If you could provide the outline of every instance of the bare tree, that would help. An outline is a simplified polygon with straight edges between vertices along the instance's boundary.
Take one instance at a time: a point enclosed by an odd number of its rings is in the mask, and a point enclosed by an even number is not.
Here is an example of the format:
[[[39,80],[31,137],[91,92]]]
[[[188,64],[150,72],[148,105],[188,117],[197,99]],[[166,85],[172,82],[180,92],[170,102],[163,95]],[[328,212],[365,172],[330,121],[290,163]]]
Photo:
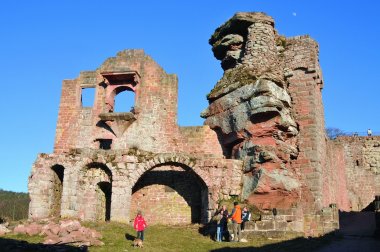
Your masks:
[[[340,129],[331,127],[329,127],[325,129],[326,131],[326,135],[327,135],[329,139],[334,139],[339,136],[345,136],[348,134],[346,133]]]

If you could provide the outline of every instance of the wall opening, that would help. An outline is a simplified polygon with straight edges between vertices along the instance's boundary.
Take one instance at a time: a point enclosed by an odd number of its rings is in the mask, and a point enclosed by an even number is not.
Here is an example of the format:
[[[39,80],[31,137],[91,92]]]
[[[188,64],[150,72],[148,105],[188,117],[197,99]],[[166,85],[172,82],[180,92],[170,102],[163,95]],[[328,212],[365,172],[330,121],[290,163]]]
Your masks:
[[[112,139],[96,139],[95,142],[96,140],[99,144],[99,149],[108,150],[110,150],[112,146]]]
[[[83,107],[93,107],[95,99],[95,87],[91,88],[82,88],[81,99],[82,108]]]
[[[62,194],[63,189],[64,171],[64,167],[61,165],[57,165],[57,164],[51,167],[51,168],[53,172],[53,178],[52,183],[53,181],[53,186],[52,191],[53,189],[52,197],[51,216],[58,217],[60,217],[61,208]]]
[[[133,112],[134,108],[135,100],[135,93],[131,90],[127,88],[122,88],[124,89],[117,89],[116,92],[114,104],[114,112]]]
[[[112,188],[111,183],[107,182],[100,182],[99,181],[97,191],[98,189],[99,203],[99,209],[98,213],[99,217],[98,219],[101,220],[110,221],[111,213],[111,204]]]
[[[111,217],[111,208],[112,186],[112,173],[110,169],[104,164],[96,162],[88,164],[84,172],[83,182],[81,182],[82,188],[82,196],[81,207],[84,214],[83,220],[96,221],[109,221]]]
[[[132,196],[130,214],[131,219],[134,218],[138,210],[142,210],[145,217],[149,223],[162,224],[181,224],[202,223],[207,217],[208,198],[203,196],[208,194],[207,187],[199,176],[190,168],[181,164],[171,163],[167,163],[155,167],[142,175],[132,189]]]

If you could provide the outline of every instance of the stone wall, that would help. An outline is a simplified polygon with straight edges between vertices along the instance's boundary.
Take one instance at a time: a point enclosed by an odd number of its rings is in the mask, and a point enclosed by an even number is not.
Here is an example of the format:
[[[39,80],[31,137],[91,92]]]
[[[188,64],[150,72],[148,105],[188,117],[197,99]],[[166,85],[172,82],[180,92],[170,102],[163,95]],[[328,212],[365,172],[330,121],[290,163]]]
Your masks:
[[[272,18],[263,13],[238,13],[214,31],[209,41],[215,57],[220,60],[224,74],[207,96],[210,105],[200,114],[205,120],[205,126],[183,127],[177,126],[177,97],[178,83],[176,75],[168,74],[150,57],[141,50],[125,50],[108,59],[97,70],[81,72],[76,79],[63,81],[54,148],[54,154],[40,154],[33,166],[29,181],[30,205],[30,218],[43,218],[51,216],[74,217],[84,220],[111,220],[129,222],[142,209],[149,223],[206,223],[221,200],[240,199],[264,212],[262,219],[249,227],[255,232],[293,232],[316,236],[335,230],[338,226],[337,210],[363,210],[380,191],[380,139],[376,137],[341,137],[333,141],[326,139],[322,98],[323,80],[318,58],[318,44],[308,36],[285,37],[278,34]],[[115,112],[116,98],[122,92],[134,93],[133,107],[128,111]],[[83,107],[82,94],[87,87],[95,90],[93,106]],[[274,209],[279,213],[275,216],[269,215]]]
[[[343,169],[346,180],[346,187],[344,191],[348,198],[348,203],[341,209],[347,211],[360,211],[366,208],[374,200],[375,196],[380,194],[380,136],[362,137],[356,137],[342,136],[344,137],[339,137],[330,144],[334,146],[334,149],[329,152],[330,157],[335,164],[334,168]],[[343,161],[336,162],[338,157],[342,155],[343,152],[344,157]]]
[[[198,222],[207,222],[218,201],[241,193],[241,161],[213,158],[201,159],[197,157],[178,154],[157,154],[135,150],[123,151],[80,149],[66,154],[41,154],[34,164],[29,182],[29,190],[31,197],[29,212],[29,218],[38,219],[52,216],[51,207],[56,201],[53,191],[57,188],[54,179],[56,172],[51,168],[58,165],[64,167],[64,175],[62,188],[60,217],[73,217],[85,220],[107,220],[107,213],[110,220],[128,222],[136,213],[137,209],[147,210],[148,217],[152,222],[159,221],[146,207],[147,200],[141,200],[141,194],[145,194],[147,199],[154,199],[159,194],[162,199],[167,199],[174,197],[179,200],[172,203],[172,210],[176,209],[177,204],[182,205],[183,214],[178,216],[179,223]],[[106,184],[111,194],[107,198]],[[188,207],[190,205],[191,219],[189,217]],[[187,205],[181,203],[184,199]],[[194,195],[197,190],[199,195]],[[152,190],[151,186],[158,190]],[[170,211],[169,215],[175,214]],[[172,190],[167,190],[169,186]]]
[[[298,146],[299,152],[297,159],[293,160],[291,166],[301,178],[309,190],[303,191],[303,197],[302,201],[305,202],[304,208],[308,208],[309,211],[319,210],[323,207],[322,202],[322,179],[326,162],[326,153],[324,117],[321,90],[323,86],[320,69],[318,61],[318,44],[308,36],[301,36],[292,38],[286,40],[285,60],[287,69],[286,74],[289,85],[289,91],[291,95],[294,109],[294,114],[299,130]]]
[[[105,61],[96,71],[81,72],[80,76],[74,80],[64,80],[62,87],[62,93],[57,125],[55,145],[55,153],[69,152],[73,148],[89,148],[99,149],[102,140],[110,140],[110,149],[122,149],[135,148],[156,153],[165,152],[178,152],[207,154],[222,157],[222,152],[215,133],[207,128],[207,126],[199,127],[180,128],[177,124],[177,76],[166,74],[162,68],[141,50],[127,50],[118,53],[118,55]],[[115,97],[119,92],[135,92],[134,107],[124,113],[113,112]],[[95,98],[93,107],[83,107],[81,100],[82,88],[95,88]]]
[[[202,198],[208,196],[201,194],[205,194],[207,189],[202,181],[198,178],[196,174],[189,170],[185,170],[181,167],[172,165],[170,166],[160,166],[152,170],[141,177],[132,190],[132,195],[131,214],[135,213],[139,210],[143,210],[145,219],[150,223],[173,224],[180,224],[201,223],[201,216]]]
[[[343,146],[335,141],[327,141],[327,152],[328,156],[327,161],[328,161],[327,166],[328,172],[324,173],[323,181],[323,185],[324,205],[330,204],[328,202],[335,202],[339,210],[344,211],[351,211],[351,206],[349,198],[349,193],[347,189],[350,182],[347,180],[346,167],[346,159],[345,152]]]

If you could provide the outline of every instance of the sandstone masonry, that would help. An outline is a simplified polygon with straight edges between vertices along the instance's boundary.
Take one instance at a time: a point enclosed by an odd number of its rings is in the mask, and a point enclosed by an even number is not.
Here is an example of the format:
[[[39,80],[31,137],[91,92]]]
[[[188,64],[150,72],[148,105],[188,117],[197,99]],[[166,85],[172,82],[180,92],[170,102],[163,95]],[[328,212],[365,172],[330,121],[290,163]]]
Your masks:
[[[152,59],[141,50],[126,50],[107,60],[95,71],[81,72],[77,79],[63,81],[54,150],[53,154],[39,154],[33,166],[29,182],[30,203],[29,216],[32,220],[54,216],[78,218],[82,220],[109,220],[129,222],[141,208],[149,223],[182,224],[208,222],[220,201],[238,198],[262,211],[261,219],[247,227],[253,232],[269,235],[283,231],[316,236],[338,229],[338,210],[357,211],[364,209],[380,191],[380,140],[376,137],[346,137],[331,141],[326,138],[322,97],[323,81],[318,59],[318,44],[308,36],[287,38],[278,34],[272,18],[263,13],[238,13],[217,29],[210,39],[214,55],[220,61],[225,73],[208,95],[209,106],[201,113],[206,125],[197,127],[178,127],[177,122],[177,77],[167,73]],[[122,91],[134,94],[134,105],[129,111],[115,112],[116,98]],[[83,89],[93,89],[95,93],[93,107],[84,107],[82,103]]]

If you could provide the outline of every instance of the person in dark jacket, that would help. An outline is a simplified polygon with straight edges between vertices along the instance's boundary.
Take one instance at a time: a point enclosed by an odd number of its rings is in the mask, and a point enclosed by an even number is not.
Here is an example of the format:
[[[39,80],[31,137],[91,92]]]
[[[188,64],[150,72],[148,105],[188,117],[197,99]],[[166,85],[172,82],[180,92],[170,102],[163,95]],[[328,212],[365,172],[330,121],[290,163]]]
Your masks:
[[[245,222],[249,221],[251,216],[251,214],[248,209],[247,207],[244,207],[242,212],[242,216],[241,231],[244,231],[245,227]]]
[[[225,205],[223,205],[222,208],[217,211],[215,215],[216,216],[217,226],[216,241],[220,241],[219,242],[223,240],[223,236],[225,236],[225,232],[227,231],[227,226],[228,212]]]

